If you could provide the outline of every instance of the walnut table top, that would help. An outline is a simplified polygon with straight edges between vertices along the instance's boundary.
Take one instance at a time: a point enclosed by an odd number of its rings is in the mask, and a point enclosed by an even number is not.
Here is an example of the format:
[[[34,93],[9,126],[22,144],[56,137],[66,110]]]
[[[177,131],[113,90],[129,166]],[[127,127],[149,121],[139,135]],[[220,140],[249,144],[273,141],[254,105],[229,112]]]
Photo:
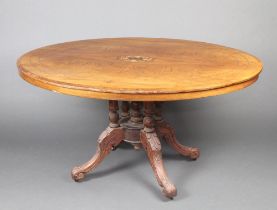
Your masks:
[[[83,97],[112,100],[145,101],[166,101],[199,98],[227,93],[244,88],[257,80],[263,64],[255,57],[239,50],[208,43],[173,39],[153,38],[108,38],[106,39],[96,39],[68,42],[39,48],[23,55],[17,62],[20,74],[25,80],[37,86],[58,92]]]

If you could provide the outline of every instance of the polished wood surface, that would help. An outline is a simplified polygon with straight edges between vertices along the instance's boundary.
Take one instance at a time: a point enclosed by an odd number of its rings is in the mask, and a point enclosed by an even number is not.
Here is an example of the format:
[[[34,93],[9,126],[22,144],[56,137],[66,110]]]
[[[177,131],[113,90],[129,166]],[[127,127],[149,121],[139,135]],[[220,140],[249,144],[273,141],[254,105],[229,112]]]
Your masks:
[[[112,38],[110,39],[96,39],[62,43],[37,49],[23,55],[17,62],[19,72],[23,79],[37,86],[50,90],[66,94],[98,99],[138,101],[166,101],[198,98],[228,93],[244,88],[256,81],[262,69],[262,64],[257,58],[239,50],[207,43],[172,39],[136,38]]]

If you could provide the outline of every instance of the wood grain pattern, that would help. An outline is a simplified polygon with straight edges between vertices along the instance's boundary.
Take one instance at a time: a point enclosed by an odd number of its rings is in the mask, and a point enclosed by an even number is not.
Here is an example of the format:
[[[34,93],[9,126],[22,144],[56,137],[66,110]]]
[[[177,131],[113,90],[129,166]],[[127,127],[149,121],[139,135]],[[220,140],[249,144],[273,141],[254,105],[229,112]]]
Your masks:
[[[20,75],[27,81],[37,86],[50,90],[62,93],[84,97],[101,99],[135,101],[160,101],[177,100],[198,98],[227,93],[244,88],[256,81],[262,69],[262,63],[255,57],[241,51],[217,45],[200,42],[170,39],[138,38],[115,38],[113,39],[100,39],[77,41],[48,46],[30,52],[22,56],[17,63]]]

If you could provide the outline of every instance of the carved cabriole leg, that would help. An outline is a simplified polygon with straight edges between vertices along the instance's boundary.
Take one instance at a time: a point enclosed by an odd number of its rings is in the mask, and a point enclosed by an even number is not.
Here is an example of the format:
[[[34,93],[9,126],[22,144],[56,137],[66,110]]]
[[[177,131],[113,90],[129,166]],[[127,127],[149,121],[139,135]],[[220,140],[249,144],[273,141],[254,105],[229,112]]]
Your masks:
[[[161,109],[161,105],[160,101],[155,103],[156,107],[155,112],[156,128],[161,137],[163,137],[168,144],[174,149],[182,155],[187,156],[193,160],[195,160],[199,157],[200,153],[200,150],[197,148],[190,147],[186,146],[180,144],[177,139],[173,128],[163,119]]]
[[[177,195],[176,187],[171,183],[165,170],[164,165],[162,160],[161,145],[159,140],[155,131],[155,120],[153,119],[154,109],[154,103],[150,102],[145,102],[144,105],[144,113],[145,115],[143,121],[144,125],[144,129],[141,131],[140,138],[142,144],[147,153],[149,159],[157,180],[162,189],[162,190],[166,197],[172,198]]]
[[[86,174],[96,168],[101,162],[110,152],[111,150],[115,149],[118,145],[124,138],[124,133],[123,129],[119,126],[118,103],[117,101],[109,101],[109,127],[107,127],[105,131],[104,130],[100,136],[99,136],[97,149],[96,153],[89,161],[82,165],[77,167],[74,167],[72,171],[72,177],[75,181],[79,181],[84,178]]]

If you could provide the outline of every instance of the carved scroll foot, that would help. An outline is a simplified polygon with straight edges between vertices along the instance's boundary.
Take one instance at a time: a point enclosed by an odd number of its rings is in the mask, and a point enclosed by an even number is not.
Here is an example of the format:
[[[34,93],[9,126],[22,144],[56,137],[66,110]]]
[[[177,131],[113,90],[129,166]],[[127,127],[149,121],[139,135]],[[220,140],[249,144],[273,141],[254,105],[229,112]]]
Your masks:
[[[105,131],[104,130],[100,136],[99,135],[97,150],[95,155],[87,162],[80,166],[74,167],[71,173],[72,177],[75,181],[79,181],[83,179],[87,173],[88,173],[97,167],[101,162],[110,152],[110,151],[115,149],[121,142],[124,138],[124,132],[122,128],[121,127],[115,128],[108,127]]]
[[[186,156],[193,160],[196,160],[200,155],[200,150],[197,148],[190,147],[186,146],[180,144],[177,139],[174,131],[173,128],[170,127],[169,124],[164,121],[160,122],[156,122],[156,128],[161,136],[164,137],[165,141],[174,149],[182,155]]]
[[[141,141],[142,144],[147,153],[150,163],[155,174],[157,180],[159,184],[162,188],[162,192],[163,192],[165,196],[172,199],[177,193],[176,187],[171,183],[165,170],[162,158],[161,149],[161,145],[156,133],[154,132],[148,133],[150,132],[141,131],[140,137]]]

